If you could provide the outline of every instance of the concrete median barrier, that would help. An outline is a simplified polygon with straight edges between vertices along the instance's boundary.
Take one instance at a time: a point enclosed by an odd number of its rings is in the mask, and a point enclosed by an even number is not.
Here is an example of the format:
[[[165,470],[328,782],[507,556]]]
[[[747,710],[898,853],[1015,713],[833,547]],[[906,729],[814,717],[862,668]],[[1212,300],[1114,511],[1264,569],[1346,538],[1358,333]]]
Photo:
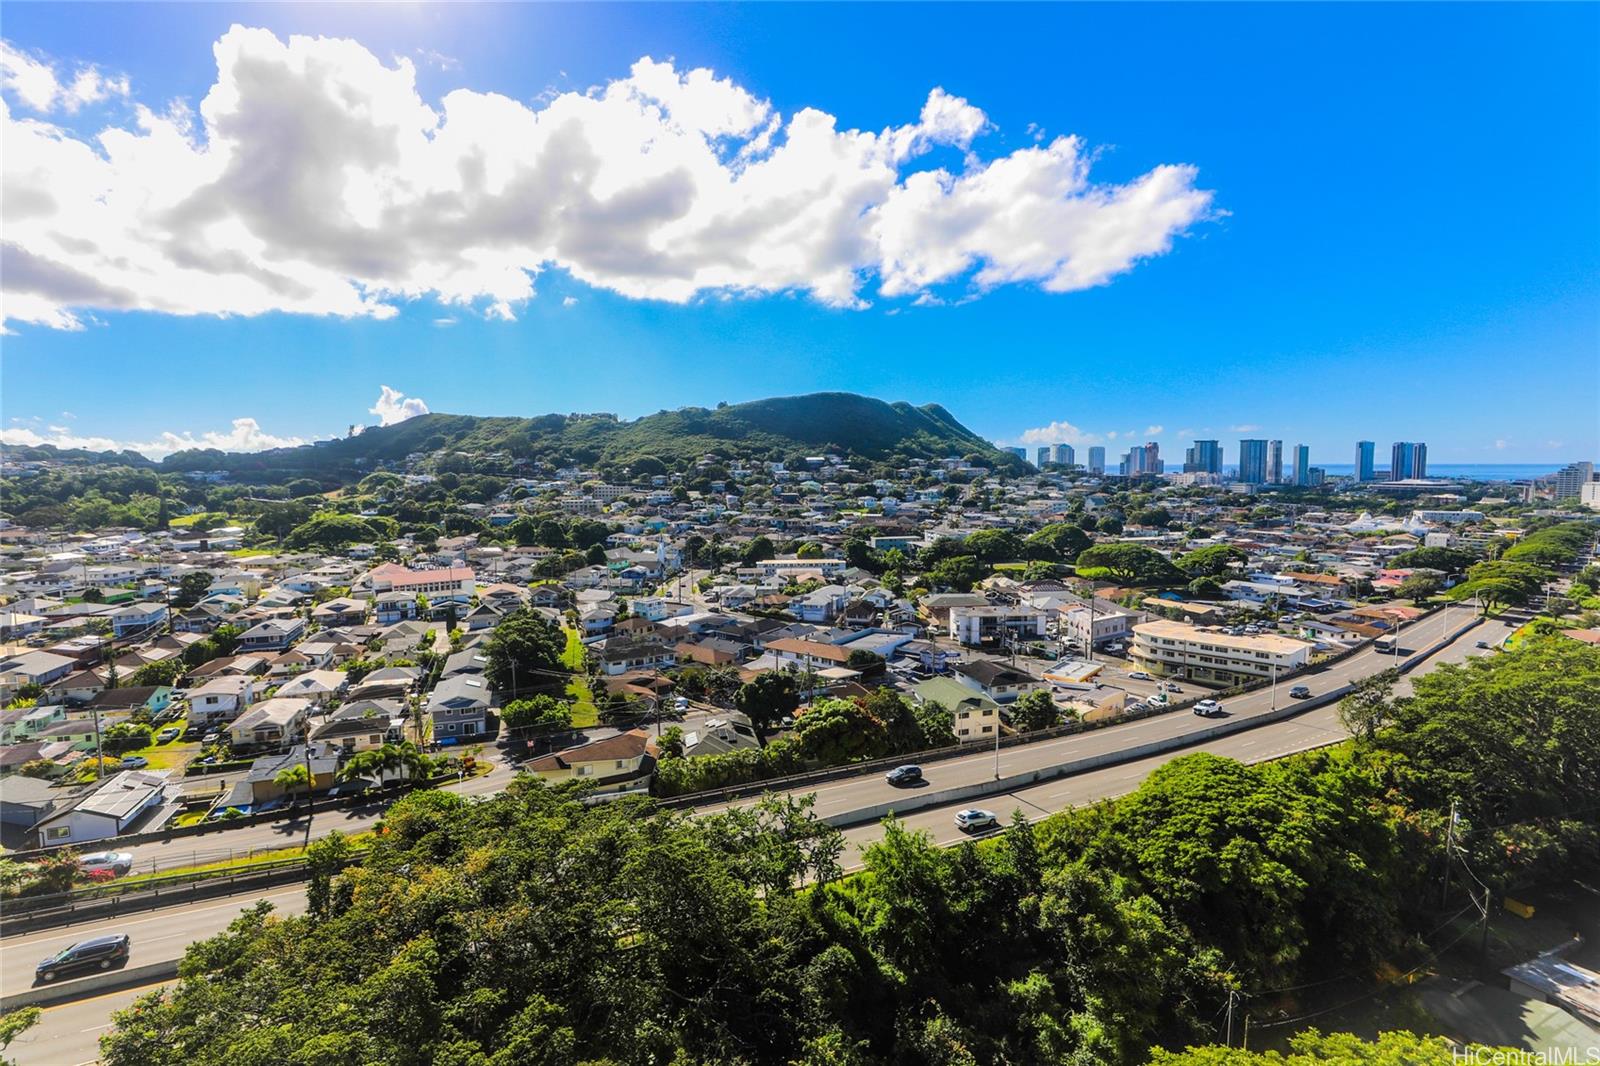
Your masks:
[[[0,998],[0,1015],[25,1007],[46,1007],[115,991],[160,983],[177,978],[179,961],[174,959],[140,966],[132,966],[65,981],[39,985],[27,991]]]

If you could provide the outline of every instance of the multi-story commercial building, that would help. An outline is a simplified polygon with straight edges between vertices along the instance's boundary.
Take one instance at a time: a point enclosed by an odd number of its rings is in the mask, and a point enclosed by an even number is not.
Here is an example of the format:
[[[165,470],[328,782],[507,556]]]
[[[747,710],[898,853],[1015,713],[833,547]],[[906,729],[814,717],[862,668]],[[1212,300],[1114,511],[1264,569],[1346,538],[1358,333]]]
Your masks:
[[[1197,440],[1194,445],[1185,451],[1184,473],[1219,473],[1222,465],[1222,452],[1218,440]]]
[[[1262,439],[1241,439],[1240,446],[1238,476],[1240,481],[1247,484],[1264,484],[1268,482],[1267,472],[1268,441]]]
[[[1027,462],[1028,455],[1025,447],[1014,446],[1004,448],[1005,451]]]
[[[1375,443],[1371,441],[1357,441],[1354,468],[1355,479],[1359,482],[1369,482],[1375,480]]]
[[[1308,664],[1313,646],[1308,642],[1273,634],[1235,636],[1220,628],[1197,627],[1181,622],[1158,620],[1135,625],[1130,655],[1146,671],[1198,681],[1230,685],[1283,675]]]
[[[1046,634],[1047,617],[1044,611],[1025,605],[986,605],[973,607],[955,607],[950,610],[947,635],[965,646],[1001,644],[1013,639],[1019,640],[1042,639]]]
[[[1556,473],[1554,480],[1554,489],[1555,499],[1560,500],[1582,496],[1582,486],[1594,480],[1594,463],[1589,461],[1581,461],[1569,464]]]
[[[1309,461],[1309,446],[1302,444],[1295,446],[1293,453],[1293,484],[1302,487],[1311,485],[1311,469]]]
[[[1122,612],[1097,610],[1093,612],[1087,605],[1070,607],[1060,612],[1057,621],[1057,634],[1063,642],[1074,645],[1077,650],[1086,650],[1091,642],[1097,648],[1108,643],[1127,639],[1132,631],[1134,615]]]
[[[1426,444],[1418,442],[1395,442],[1392,447],[1391,455],[1390,480],[1396,481],[1426,478]]]
[[[1050,446],[1039,446],[1036,450],[1036,454],[1035,465],[1041,469],[1051,462],[1051,456],[1052,454]]]
[[[1062,443],[1054,445],[1053,454],[1053,460],[1056,464],[1064,466],[1071,466],[1075,464],[1075,449],[1069,444]]]
[[[1282,452],[1282,440],[1269,440],[1267,446],[1267,457],[1266,484],[1279,484],[1284,482]]]
[[[1104,474],[1106,453],[1104,446],[1093,446],[1088,449],[1088,471],[1093,474]]]

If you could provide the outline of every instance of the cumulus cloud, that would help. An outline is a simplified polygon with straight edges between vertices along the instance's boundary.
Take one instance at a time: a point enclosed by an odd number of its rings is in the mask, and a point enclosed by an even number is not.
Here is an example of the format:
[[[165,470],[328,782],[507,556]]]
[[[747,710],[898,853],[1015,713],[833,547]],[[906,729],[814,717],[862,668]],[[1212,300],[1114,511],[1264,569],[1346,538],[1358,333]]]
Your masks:
[[[427,405],[420,397],[407,397],[401,392],[386,385],[382,385],[380,395],[373,407],[369,408],[369,413],[379,416],[381,425],[391,425],[430,412]]]
[[[353,40],[293,36],[235,26],[214,43],[217,77],[198,109],[136,107],[132,121],[87,138],[45,119],[4,113],[4,319],[74,329],[83,311],[135,309],[175,315],[304,314],[391,318],[400,302],[426,296],[509,320],[546,268],[631,298],[681,302],[704,296],[801,292],[831,306],[856,307],[950,283],[975,293],[1019,282],[1057,293],[1100,285],[1155,255],[1214,211],[1192,165],[1163,165],[1120,185],[1090,180],[1091,154],[1076,137],[1059,137],[984,160],[975,147],[991,124],[978,106],[935,87],[914,121],[875,132],[853,128],[813,107],[782,115],[769,102],[711,71],[641,58],[626,76],[586,92],[556,92],[531,105],[491,92],[456,88],[434,103],[419,96],[412,59],[384,62]],[[126,81],[57,79],[52,64],[6,48],[6,101],[42,113],[94,94],[125,91]],[[961,156],[958,169],[926,166],[936,150]]]
[[[567,296],[562,299],[562,307],[570,307],[574,306],[580,301],[575,297]]]
[[[1261,426],[1257,424],[1249,423],[1228,426],[1230,432],[1245,433],[1257,432],[1261,430]]]
[[[1099,435],[1087,432],[1066,420],[1052,421],[1046,426],[1027,429],[1018,438],[1017,443],[1023,445],[1050,445],[1058,443],[1077,445],[1098,444],[1102,439]],[[1114,439],[1117,434],[1113,433],[1109,436]]]
[[[43,114],[58,109],[71,113],[88,104],[93,104],[112,96],[128,96],[130,86],[126,76],[109,77],[92,65],[80,66],[69,78],[58,74],[55,64],[46,59],[25,53],[0,39],[0,85],[25,107]]]
[[[1146,437],[1155,437],[1160,435],[1164,430],[1164,426],[1158,424],[1147,426],[1145,433]]]
[[[146,441],[124,441],[102,436],[74,434],[65,427],[49,426],[47,435],[25,428],[0,429],[0,443],[31,446],[50,444],[59,448],[104,451],[132,450],[155,460],[178,451],[194,449],[215,449],[234,452],[255,452],[275,448],[297,446],[308,442],[302,437],[273,435],[263,430],[254,418],[243,417],[232,420],[230,429],[224,431],[184,432],[163,432],[157,439]]]

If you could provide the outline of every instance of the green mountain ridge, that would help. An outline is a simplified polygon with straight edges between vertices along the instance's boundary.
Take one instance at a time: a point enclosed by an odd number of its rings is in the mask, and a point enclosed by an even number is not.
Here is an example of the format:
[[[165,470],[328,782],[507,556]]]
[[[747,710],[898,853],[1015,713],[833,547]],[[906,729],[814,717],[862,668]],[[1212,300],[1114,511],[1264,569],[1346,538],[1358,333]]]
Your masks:
[[[550,414],[528,417],[428,413],[388,426],[371,427],[354,436],[256,453],[229,453],[211,449],[176,452],[158,464],[129,453],[60,452],[50,447],[8,449],[13,458],[73,458],[169,471],[222,470],[247,476],[300,472],[327,474],[343,470],[365,470],[418,453],[505,454],[512,458],[587,465],[604,462],[625,464],[647,455],[680,466],[711,453],[726,459],[789,461],[804,455],[829,452],[872,463],[978,454],[998,467],[1020,469],[1021,462],[965,427],[942,405],[884,401],[851,393],[827,392],[722,405],[665,410],[627,422],[609,414]]]

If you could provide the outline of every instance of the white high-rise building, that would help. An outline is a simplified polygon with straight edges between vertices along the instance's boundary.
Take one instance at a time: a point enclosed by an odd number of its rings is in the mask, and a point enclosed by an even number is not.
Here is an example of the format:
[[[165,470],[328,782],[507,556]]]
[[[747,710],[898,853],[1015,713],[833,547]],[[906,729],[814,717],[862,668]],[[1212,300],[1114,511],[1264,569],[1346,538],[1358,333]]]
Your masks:
[[[1569,464],[1554,475],[1555,500],[1559,500],[1575,497],[1581,497],[1583,486],[1594,480],[1594,463],[1590,461],[1580,461]]]

